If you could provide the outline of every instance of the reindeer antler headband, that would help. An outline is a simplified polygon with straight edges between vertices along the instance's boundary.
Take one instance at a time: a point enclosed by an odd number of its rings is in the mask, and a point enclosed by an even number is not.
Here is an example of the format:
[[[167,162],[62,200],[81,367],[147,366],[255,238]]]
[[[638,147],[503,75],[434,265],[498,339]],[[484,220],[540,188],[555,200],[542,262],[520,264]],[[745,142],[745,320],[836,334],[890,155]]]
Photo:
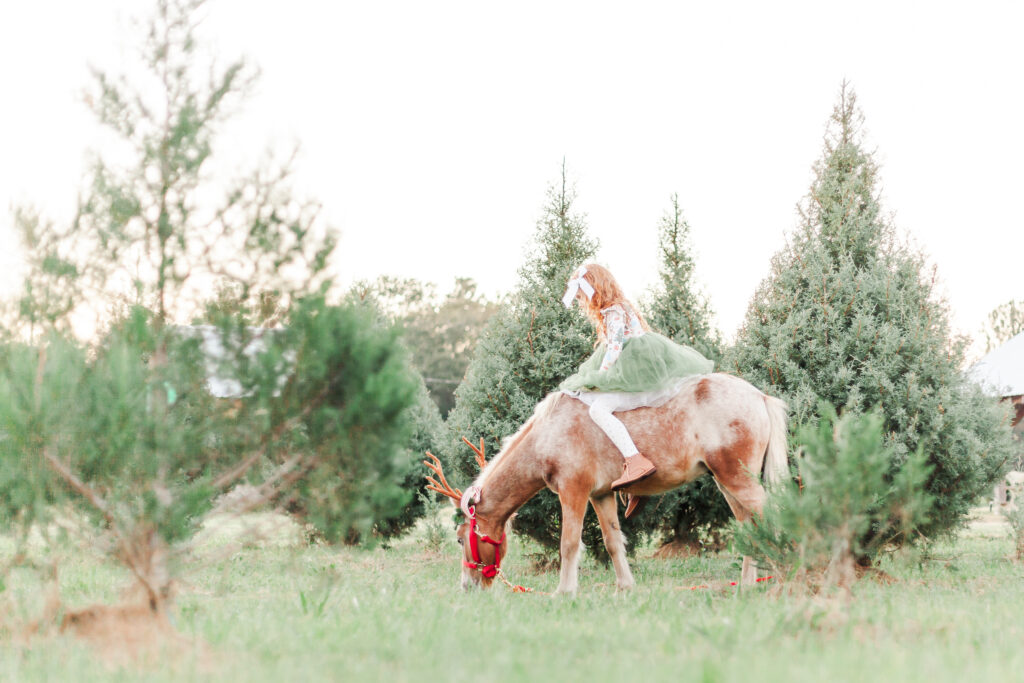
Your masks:
[[[441,461],[434,455],[427,450],[426,454],[430,461],[424,460],[423,464],[433,472],[435,476],[426,475],[428,484],[425,488],[438,492],[452,499],[463,511],[467,518],[472,518],[473,514],[470,510],[469,505],[480,502],[481,490],[476,486],[470,486],[464,493],[460,490],[451,486],[444,475]],[[463,436],[462,440],[474,451],[478,466],[483,470],[487,464],[486,460],[484,438],[480,439],[479,447],[475,445]]]
[[[572,303],[577,293],[581,288],[588,299],[592,299],[595,292],[593,286],[583,277],[587,272],[586,266],[580,266],[573,274],[568,283],[567,289],[563,297],[562,301],[566,308],[571,308]]]

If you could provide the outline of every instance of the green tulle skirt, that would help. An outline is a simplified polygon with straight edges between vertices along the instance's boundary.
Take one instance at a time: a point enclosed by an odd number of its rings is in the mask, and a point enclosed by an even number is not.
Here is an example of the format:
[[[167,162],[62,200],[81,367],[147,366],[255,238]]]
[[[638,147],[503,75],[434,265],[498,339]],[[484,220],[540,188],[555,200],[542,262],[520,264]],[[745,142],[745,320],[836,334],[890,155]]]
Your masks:
[[[559,389],[565,391],[637,392],[659,391],[666,388],[683,377],[713,372],[714,363],[692,348],[678,344],[659,334],[650,332],[641,336],[628,339],[615,363],[606,371],[599,370],[605,354],[606,346],[603,342],[582,365],[577,372],[562,382]]]

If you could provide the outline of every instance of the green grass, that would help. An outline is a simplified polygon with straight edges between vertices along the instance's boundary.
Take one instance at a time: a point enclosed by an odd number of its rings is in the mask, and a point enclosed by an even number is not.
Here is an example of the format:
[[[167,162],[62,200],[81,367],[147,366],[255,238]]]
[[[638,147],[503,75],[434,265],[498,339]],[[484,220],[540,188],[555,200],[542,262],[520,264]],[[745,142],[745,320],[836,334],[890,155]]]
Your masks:
[[[691,585],[737,578],[736,558],[726,554],[682,560],[659,561],[642,552],[633,563],[638,587],[629,593],[617,594],[611,569],[584,561],[577,598],[513,594],[500,585],[489,592],[464,593],[457,588],[459,568],[453,541],[440,553],[430,551],[423,531],[392,549],[367,551],[321,547],[252,547],[189,571],[174,610],[174,626],[194,644],[143,668],[109,669],[80,641],[56,634],[24,641],[9,636],[0,641],[0,681],[94,680],[399,681],[468,680],[512,680],[835,681],[913,681],[1014,680],[1023,668],[1024,567],[1005,558],[1014,550],[1008,536],[969,537],[935,548],[930,560],[908,555],[890,559],[883,568],[898,580],[894,585],[860,581],[848,608],[833,600],[786,597],[764,587],[741,593],[735,590],[688,590]],[[63,600],[71,609],[102,601],[116,601],[128,578],[123,570],[92,553],[65,549],[59,576]],[[8,622],[32,617],[42,607],[41,583],[35,571],[15,569],[3,594]],[[556,572],[530,573],[522,541],[516,541],[504,565],[512,580],[549,592],[558,584]]]

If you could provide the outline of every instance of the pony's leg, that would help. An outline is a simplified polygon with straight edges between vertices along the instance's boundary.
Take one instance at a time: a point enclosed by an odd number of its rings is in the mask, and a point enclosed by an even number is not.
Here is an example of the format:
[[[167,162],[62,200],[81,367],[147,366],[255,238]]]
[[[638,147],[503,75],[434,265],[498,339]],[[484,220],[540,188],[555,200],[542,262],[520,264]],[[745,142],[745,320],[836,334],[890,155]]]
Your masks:
[[[715,478],[716,485],[723,494],[735,517],[742,523],[750,522],[753,512],[761,513],[766,494],[762,486],[752,479],[742,487],[734,486],[732,490],[739,489],[739,497]],[[751,557],[744,555],[742,564],[740,586],[754,585],[758,577],[757,565]]]
[[[601,528],[604,542],[612,561],[616,576],[616,584],[619,589],[626,590],[631,589],[635,584],[627,559],[624,539],[619,524],[617,512],[617,506],[614,494],[609,494],[598,498],[591,498],[591,503],[597,515]]]
[[[582,531],[583,522],[588,498],[587,493],[581,490],[576,490],[571,486],[562,487],[559,494],[562,510],[562,526],[560,548],[561,567],[559,584],[556,593],[561,594],[575,594],[578,587],[578,568],[580,556]]]

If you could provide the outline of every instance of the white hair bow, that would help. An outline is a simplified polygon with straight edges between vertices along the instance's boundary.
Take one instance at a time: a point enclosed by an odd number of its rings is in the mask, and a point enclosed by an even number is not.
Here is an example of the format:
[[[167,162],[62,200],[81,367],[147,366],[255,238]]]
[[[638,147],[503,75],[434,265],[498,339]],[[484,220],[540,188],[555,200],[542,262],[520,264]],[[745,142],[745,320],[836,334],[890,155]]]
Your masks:
[[[591,299],[595,292],[594,287],[583,277],[587,272],[585,266],[580,266],[569,281],[567,289],[563,297],[562,301],[566,308],[570,308],[575,297],[578,291],[582,289],[587,298]]]

